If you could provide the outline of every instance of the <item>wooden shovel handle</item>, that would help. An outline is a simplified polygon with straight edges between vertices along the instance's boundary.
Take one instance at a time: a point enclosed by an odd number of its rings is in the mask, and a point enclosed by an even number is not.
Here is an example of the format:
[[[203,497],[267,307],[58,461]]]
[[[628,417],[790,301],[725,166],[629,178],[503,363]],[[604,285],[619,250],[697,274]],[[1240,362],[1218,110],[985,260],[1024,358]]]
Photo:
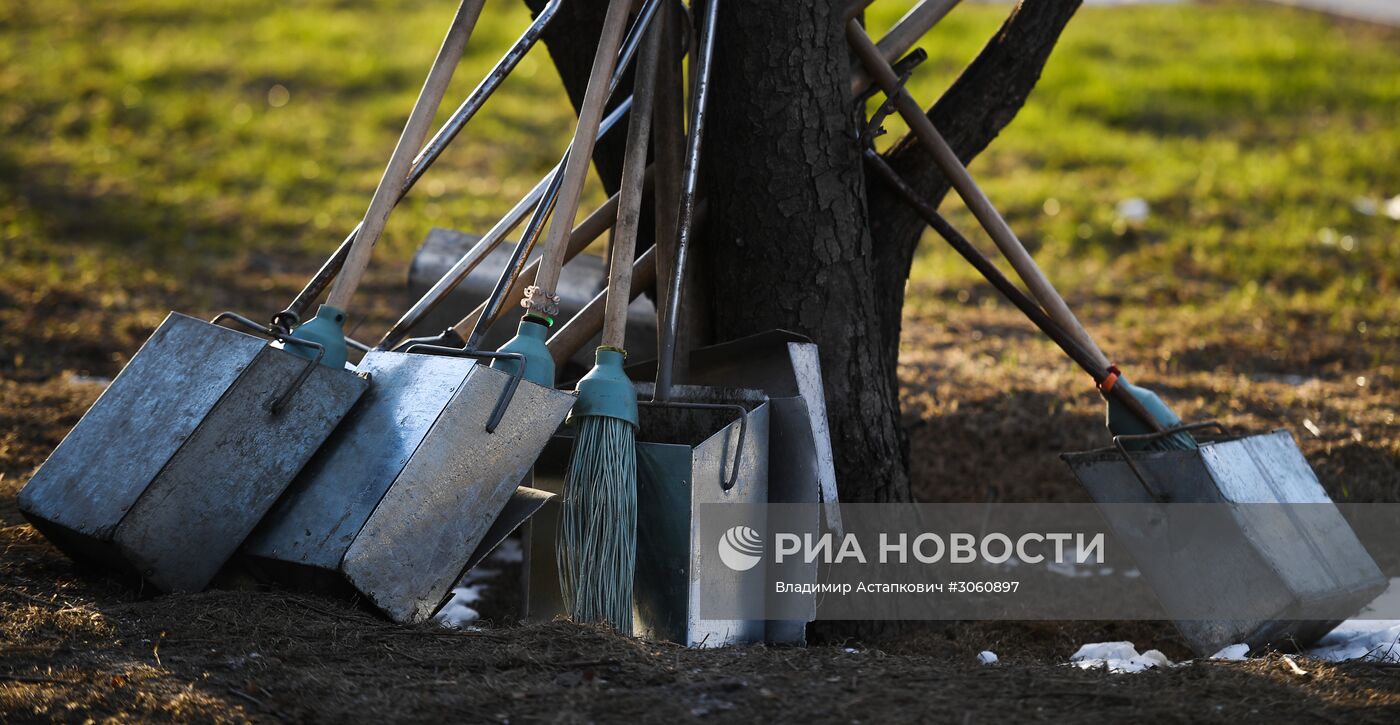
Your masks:
[[[611,288],[606,288],[594,296],[579,313],[571,318],[549,338],[547,345],[558,369],[562,366],[601,330],[605,330],[605,307],[621,297],[611,294]],[[631,264],[629,273],[633,283],[626,297],[629,303],[657,280],[656,259],[656,246],[649,248]]]
[[[372,198],[362,224],[328,296],[327,304],[342,310],[346,309],[365,272],[373,250],[397,201],[414,159],[423,145],[432,122],[484,4],[484,0],[464,0],[459,7],[407,122]]]
[[[635,253],[643,199],[652,116],[663,36],[665,31],[664,23],[653,22],[647,30],[636,66],[637,72],[634,84],[633,107],[629,125],[619,196],[619,209],[612,240],[612,252],[609,268],[608,289],[616,293],[606,296],[602,346],[623,348]]]
[[[615,194],[577,226],[571,233],[565,251],[565,263],[571,260],[598,239],[613,226],[618,215],[620,194]],[[525,266],[509,288],[508,297],[521,295],[526,287],[535,283],[541,263],[541,259],[536,259]],[[469,334],[487,306],[483,302],[451,328],[458,334],[464,337]],[[651,174],[649,168],[644,178],[644,190],[650,188]],[[507,314],[507,308],[501,308],[493,323]]]
[[[584,98],[580,108],[579,121],[570,148],[569,158],[564,170],[557,205],[552,215],[535,281],[536,286],[551,294],[555,291],[565,259],[568,239],[591,161],[596,132],[602,118],[615,65],[633,0],[610,0]]]
[[[898,112],[928,151],[958,193],[1038,301],[1055,321],[1073,337],[1077,343],[1091,353],[1100,367],[1106,369],[1110,362],[1040,269],[1023,245],[968,172],[956,154],[933,125],[917,102],[901,86],[892,68],[858,22],[852,20],[847,23],[848,41],[874,80],[895,103]]]
[[[864,151],[866,162],[905,202],[957,252],[1054,342],[1100,386],[1105,383],[1108,375],[1107,370],[1098,366],[1092,355],[1081,346],[1032,299],[1001,272],[990,259],[979,250],[938,213],[935,208],[908,186],[880,155],[872,149]],[[1165,430],[1161,424],[1124,385],[1111,387],[1109,394],[1150,429],[1156,433]]]

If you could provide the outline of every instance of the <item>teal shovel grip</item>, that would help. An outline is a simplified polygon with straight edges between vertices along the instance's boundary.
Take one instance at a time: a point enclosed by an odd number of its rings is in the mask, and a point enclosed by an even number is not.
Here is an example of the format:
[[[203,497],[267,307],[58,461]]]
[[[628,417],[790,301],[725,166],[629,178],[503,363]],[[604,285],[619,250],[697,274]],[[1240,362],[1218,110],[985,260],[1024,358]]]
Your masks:
[[[313,319],[295,329],[291,337],[316,343],[322,346],[324,353],[321,359],[321,364],[337,369],[344,369],[347,359],[347,348],[344,336],[345,311],[328,305],[321,305]],[[317,350],[306,346],[288,345],[285,351],[307,359],[315,359]]]
[[[545,344],[550,330],[543,324],[527,319],[522,319],[519,325],[517,335],[498,350],[502,353],[515,353],[523,355],[525,359],[525,368],[522,378],[543,387],[553,388],[555,383],[555,368],[553,359]],[[490,367],[513,375],[520,363],[516,360],[495,360]]]

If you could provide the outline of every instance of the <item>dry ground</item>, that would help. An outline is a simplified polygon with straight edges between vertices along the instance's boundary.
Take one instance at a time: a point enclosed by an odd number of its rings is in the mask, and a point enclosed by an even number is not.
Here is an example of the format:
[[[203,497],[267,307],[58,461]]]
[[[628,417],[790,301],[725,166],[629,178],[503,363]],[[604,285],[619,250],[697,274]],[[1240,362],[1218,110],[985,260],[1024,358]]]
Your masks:
[[[1061,666],[1082,642],[1126,639],[1179,660],[1190,656],[1168,625],[1155,623],[937,623],[875,638],[827,631],[825,644],[804,649],[752,647],[707,652],[637,641],[573,624],[517,625],[508,606],[487,612],[498,622],[468,633],[391,625],[349,603],[269,591],[214,591],[198,595],[148,596],[70,563],[24,523],[14,508],[14,492],[102,388],[72,374],[35,382],[0,382],[5,470],[0,495],[0,720],[251,720],[678,721],[914,721],[992,722],[1010,720],[1110,722],[1140,717],[1171,721],[1394,722],[1400,715],[1400,667],[1301,661],[1308,675],[1298,676],[1276,657],[1244,663],[1199,662],[1169,671],[1117,676]],[[920,492],[947,500],[1074,500],[1080,496],[1054,452],[1098,445],[1102,439],[1091,392],[1067,400],[1058,391],[1088,386],[1002,304],[959,305],[906,320],[905,405]],[[1170,391],[1188,417],[1213,414],[1238,427],[1284,424],[1296,431],[1310,458],[1337,497],[1395,500],[1394,369],[1373,369],[1365,387],[1312,362],[1297,361],[1317,373],[1303,381],[1266,376],[1173,375]],[[1158,360],[1173,347],[1111,337],[1112,347],[1153,350]],[[1316,354],[1345,359],[1368,351],[1321,341]],[[982,668],[974,659],[983,648],[999,653],[1002,665]],[[1226,336],[1216,346],[1228,355],[1254,354]],[[1342,493],[1343,481],[1366,481],[1367,489]],[[1298,425],[1306,416],[1323,432],[1315,437]]]

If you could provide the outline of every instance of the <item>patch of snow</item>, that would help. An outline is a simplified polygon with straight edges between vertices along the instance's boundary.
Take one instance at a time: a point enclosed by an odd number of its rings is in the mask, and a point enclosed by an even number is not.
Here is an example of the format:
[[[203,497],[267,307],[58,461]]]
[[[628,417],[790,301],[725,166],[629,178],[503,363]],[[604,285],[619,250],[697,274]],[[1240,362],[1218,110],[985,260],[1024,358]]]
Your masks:
[[[434,620],[444,627],[453,628],[461,628],[480,618],[479,612],[470,605],[480,600],[483,594],[484,586],[480,585],[468,585],[455,588],[452,593],[452,598],[434,616]]]
[[[1341,623],[1305,653],[1309,656],[1334,662],[1358,659],[1380,662],[1400,663],[1400,620],[1390,619],[1400,613],[1400,577],[1395,577],[1390,579],[1389,588],[1374,600],[1355,618]]]
[[[993,665],[998,663],[999,659],[995,653],[990,651],[983,651],[978,654],[977,659],[980,664],[985,665]]]
[[[1212,655],[1209,659],[1215,660],[1234,661],[1243,661],[1247,659],[1251,647],[1247,644],[1243,643],[1237,643],[1224,648]]]
[[[111,378],[100,376],[93,376],[74,373],[70,371],[64,374],[63,379],[66,384],[74,386],[91,386],[105,389],[112,382]]]
[[[463,629],[480,618],[480,613],[471,605],[481,600],[485,592],[502,573],[500,565],[517,564],[523,560],[523,551],[517,538],[513,537],[505,540],[478,566],[465,573],[452,592],[452,598],[432,617],[439,625],[449,628]]]
[[[1334,662],[1353,660],[1400,663],[1400,621],[1388,620],[1365,620],[1357,619],[1344,622],[1318,641],[1316,645],[1306,652],[1307,656]]]
[[[1116,674],[1141,672],[1153,668],[1168,668],[1176,665],[1156,649],[1139,654],[1132,642],[1106,642],[1083,645],[1070,659],[1069,664],[1084,669],[1104,669],[1108,672]]]

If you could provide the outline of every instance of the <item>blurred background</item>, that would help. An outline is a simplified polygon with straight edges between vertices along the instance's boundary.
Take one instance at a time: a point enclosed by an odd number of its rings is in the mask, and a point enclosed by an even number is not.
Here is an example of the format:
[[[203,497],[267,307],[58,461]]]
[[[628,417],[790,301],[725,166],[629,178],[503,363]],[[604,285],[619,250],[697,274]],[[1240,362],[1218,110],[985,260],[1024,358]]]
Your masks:
[[[1292,429],[1338,500],[1400,500],[1400,403],[1395,395],[1400,311],[1400,28],[1271,2],[1089,2],[1071,23],[1027,107],[971,168],[1049,272],[1099,333],[1190,418],[1217,417],[1239,427]],[[361,215],[455,7],[455,0],[137,0],[107,2],[10,0],[0,4],[0,417],[0,467],[12,477],[27,475],[82,409],[65,387],[112,376],[171,308],[201,315],[232,307],[259,319],[282,307]],[[1093,389],[959,258],[929,235],[909,284],[902,372],[917,484],[926,498],[1075,498],[1066,470],[1046,451],[1100,443]],[[362,330],[377,332],[401,303],[408,261],[431,227],[482,232],[552,165],[571,134],[573,116],[550,60],[540,47],[521,66],[392,218],[375,258]],[[920,45],[931,54],[910,87],[930,104],[993,34],[1010,9],[1004,2],[958,6]],[[522,2],[488,3],[440,116],[445,117],[529,22]],[[991,432],[1024,436],[1034,457],[1003,463],[1001,488],[986,484]],[[1393,17],[1386,0],[1294,0],[1294,4],[1348,6],[1360,17]],[[878,36],[910,3],[879,0],[868,20]],[[952,199],[943,208],[962,229],[976,229],[970,216]],[[904,133],[894,118],[885,145]],[[602,201],[595,183],[583,207]],[[951,443],[969,455],[942,456]]]

